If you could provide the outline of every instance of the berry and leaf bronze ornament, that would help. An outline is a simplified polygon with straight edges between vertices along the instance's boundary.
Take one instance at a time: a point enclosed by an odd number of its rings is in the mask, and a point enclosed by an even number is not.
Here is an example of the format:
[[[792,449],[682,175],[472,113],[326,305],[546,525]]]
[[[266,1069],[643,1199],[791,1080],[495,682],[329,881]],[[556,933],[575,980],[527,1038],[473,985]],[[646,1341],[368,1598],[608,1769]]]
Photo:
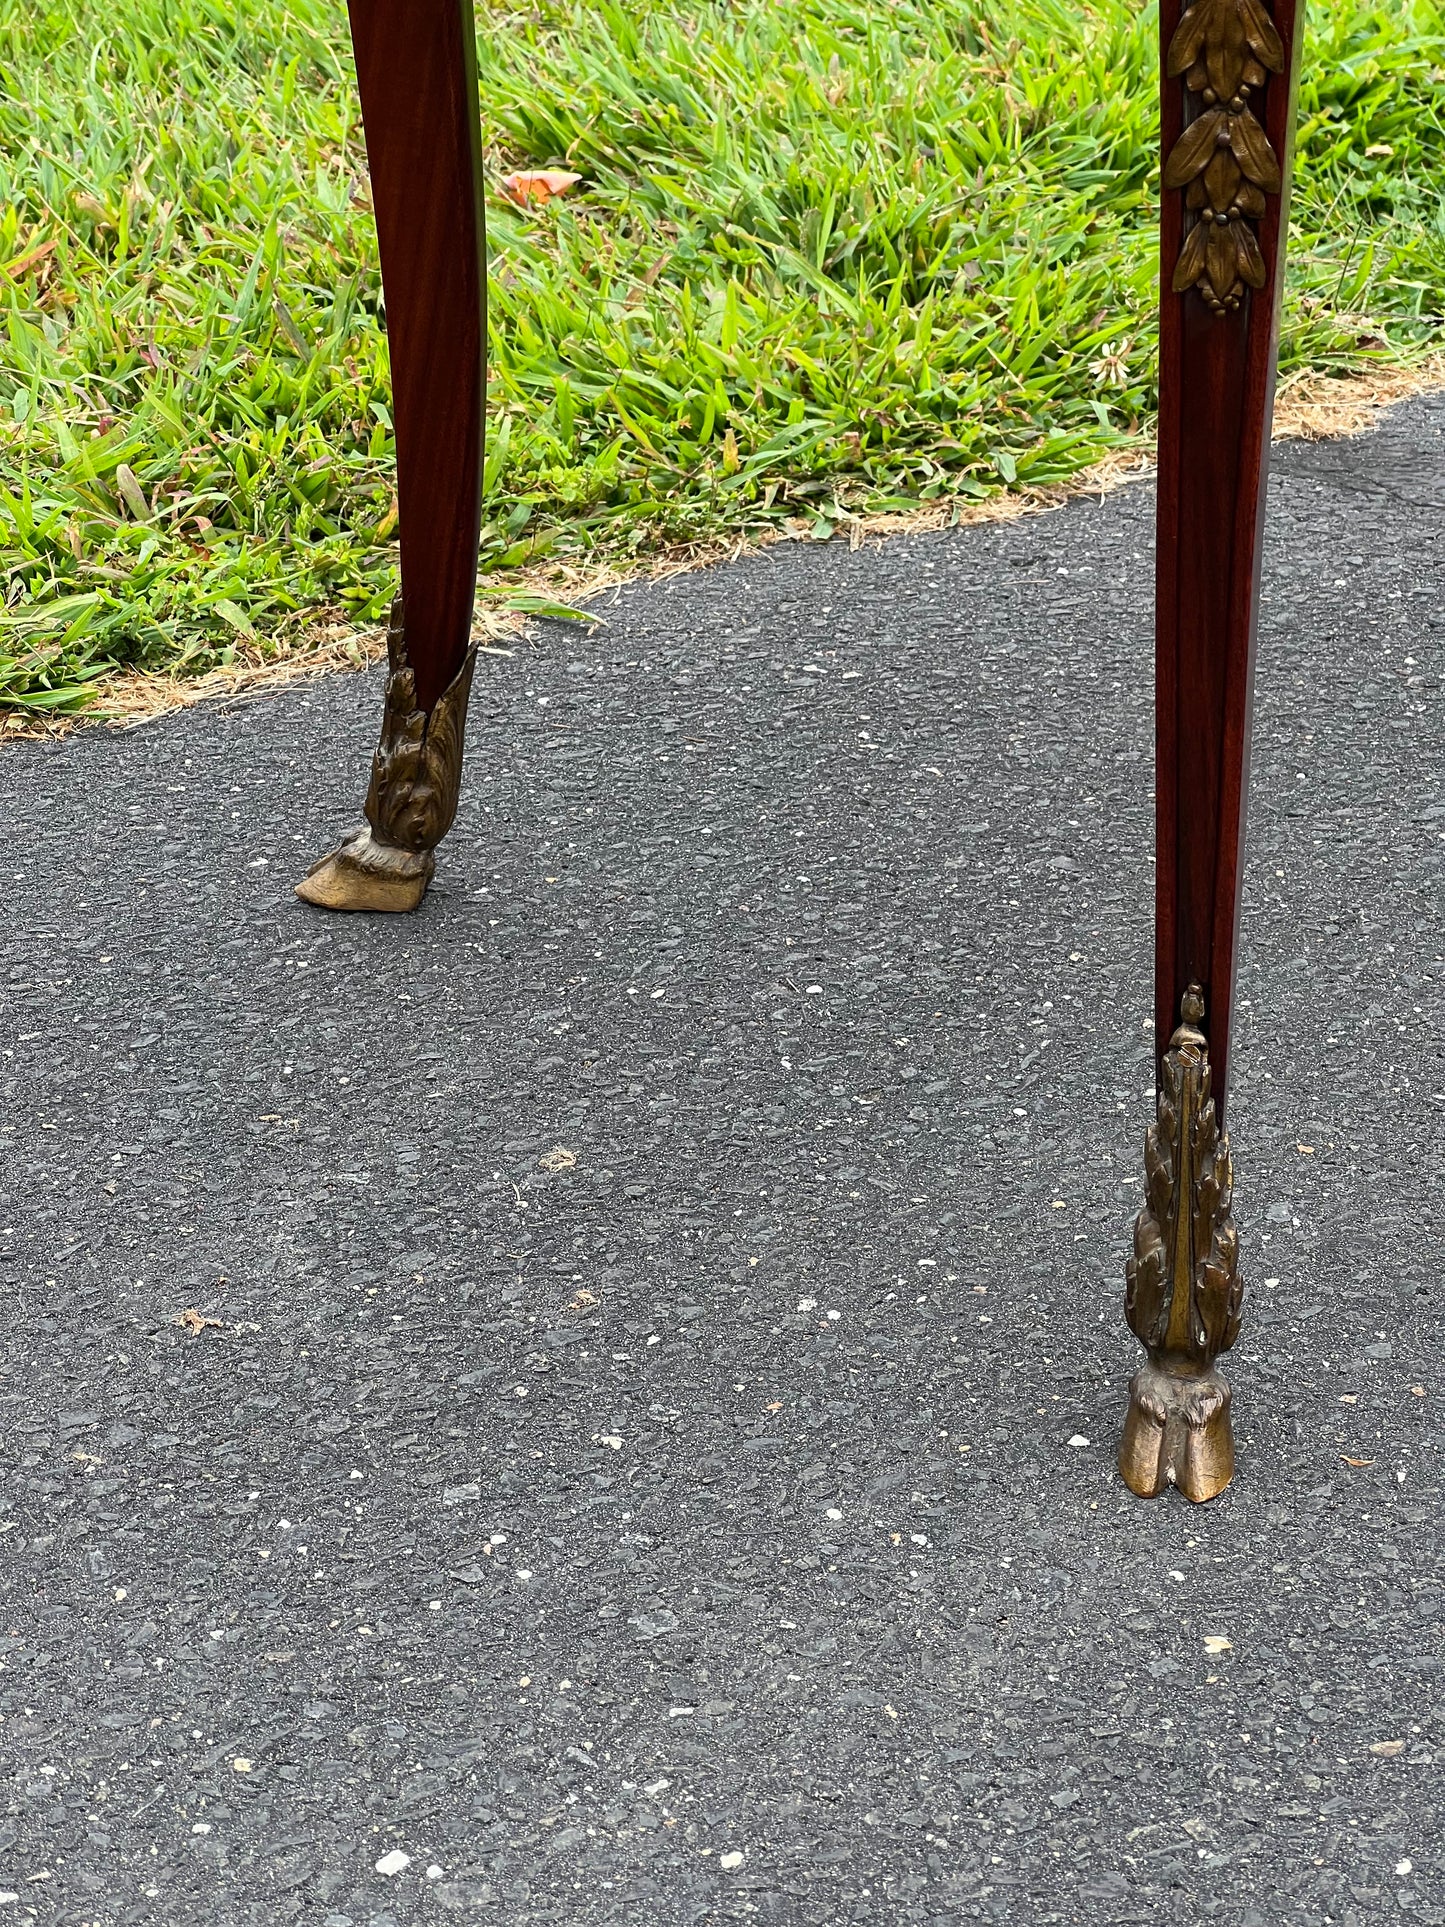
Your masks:
[[[1282,165],[1251,103],[1271,75],[1282,75],[1287,66],[1284,45],[1263,0],[1196,0],[1184,13],[1168,47],[1166,73],[1198,97],[1203,109],[1191,120],[1165,160],[1162,183],[1166,191],[1184,190],[1186,208],[1194,215],[1171,280],[1175,293],[1196,288],[1208,308],[1218,315],[1239,308],[1247,289],[1263,290],[1269,277],[1255,227],[1266,211],[1265,197],[1282,191]]]

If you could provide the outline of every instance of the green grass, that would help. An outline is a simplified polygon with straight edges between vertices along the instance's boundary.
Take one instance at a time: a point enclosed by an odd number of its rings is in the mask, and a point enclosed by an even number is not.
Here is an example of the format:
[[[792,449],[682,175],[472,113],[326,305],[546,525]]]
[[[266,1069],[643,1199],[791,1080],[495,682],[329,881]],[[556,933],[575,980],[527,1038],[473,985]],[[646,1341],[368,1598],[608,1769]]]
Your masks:
[[[544,0],[479,16],[489,169],[563,162],[586,177],[569,198],[527,215],[491,195],[493,389],[481,592],[503,603],[537,560],[602,561],[803,515],[821,535],[843,513],[1064,480],[1110,447],[1148,431],[1155,383],[1156,21],[1131,0],[649,0],[645,7]],[[337,0],[33,0],[0,19],[0,468],[0,705],[68,710],[117,664],[200,670],[297,636],[322,606],[375,621],[394,585],[395,533],[386,351],[343,9]],[[1307,51],[1283,364],[1345,371],[1437,343],[1445,299],[1444,0],[1314,0]]]

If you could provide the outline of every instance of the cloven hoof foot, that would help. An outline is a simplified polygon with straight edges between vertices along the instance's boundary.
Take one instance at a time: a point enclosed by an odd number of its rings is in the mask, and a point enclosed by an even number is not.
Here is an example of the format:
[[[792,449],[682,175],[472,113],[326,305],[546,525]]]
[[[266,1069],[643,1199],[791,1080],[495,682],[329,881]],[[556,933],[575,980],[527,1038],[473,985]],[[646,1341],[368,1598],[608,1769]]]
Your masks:
[[[1120,1471],[1128,1487],[1139,1497],[1154,1498],[1172,1483],[1192,1502],[1208,1502],[1226,1489],[1234,1476],[1234,1453],[1230,1412],[1231,1394],[1225,1381],[1213,1369],[1196,1376],[1179,1375],[1145,1364],[1131,1381],[1129,1408],[1119,1454]]]
[[[411,851],[380,842],[367,827],[348,838],[339,848],[318,860],[295,888],[296,895],[312,905],[338,911],[411,912],[419,906],[436,869],[432,851]]]

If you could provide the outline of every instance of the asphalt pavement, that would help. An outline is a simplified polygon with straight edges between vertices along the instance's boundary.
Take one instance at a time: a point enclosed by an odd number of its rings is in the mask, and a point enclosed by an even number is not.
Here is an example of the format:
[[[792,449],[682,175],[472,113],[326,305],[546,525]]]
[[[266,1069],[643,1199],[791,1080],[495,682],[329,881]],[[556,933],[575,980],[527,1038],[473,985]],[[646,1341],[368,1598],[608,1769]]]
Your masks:
[[[1240,1475],[1213,1506],[1132,1499],[1112,1466],[1135,1349],[1122,1320],[1122,1273],[1151,1111],[1152,493],[1147,482],[1042,518],[847,548],[801,543],[618,595],[591,636],[551,625],[478,672],[462,810],[423,911],[408,920],[327,917],[290,894],[306,862],[357,819],[381,693],[375,672],[0,754],[0,1330],[0,1921],[390,1927],[455,1918],[506,1924],[1116,1922],[1445,1923],[1442,1509],[1445,848],[1445,398],[1411,403],[1364,440],[1277,449],[1268,546],[1232,1124],[1248,1307],[1232,1358]]]

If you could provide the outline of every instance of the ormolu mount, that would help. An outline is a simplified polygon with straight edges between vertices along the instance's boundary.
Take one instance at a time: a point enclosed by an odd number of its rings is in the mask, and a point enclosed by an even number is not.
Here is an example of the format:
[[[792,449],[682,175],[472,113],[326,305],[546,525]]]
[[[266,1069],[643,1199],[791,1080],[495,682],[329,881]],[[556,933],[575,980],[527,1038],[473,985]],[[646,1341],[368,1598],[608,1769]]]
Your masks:
[[[407,652],[401,597],[393,605],[388,637],[389,671],[385,690],[383,722],[364,808],[368,825],[312,866],[295,893],[319,907],[342,910],[409,911],[418,906],[435,870],[434,850],[452,825],[458,804],[463,759],[465,719],[477,652],[469,650],[459,671],[428,712],[418,707],[415,676]]]
[[[1287,67],[1284,46],[1267,8],[1258,0],[1195,0],[1182,17],[1166,52],[1166,72],[1170,80],[1181,77],[1204,108],[1170,150],[1163,167],[1164,190],[1186,190],[1186,206],[1197,218],[1188,230],[1171,281],[1175,293],[1196,287],[1206,306],[1217,314],[1240,307],[1247,289],[1263,290],[1269,277],[1256,226],[1266,213],[1266,196],[1281,192],[1281,162],[1251,104],[1251,97]]]
[[[1147,1201],[1135,1224],[1133,1257],[1128,1262],[1125,1307],[1128,1324],[1150,1355],[1133,1379],[1119,1465],[1128,1486],[1150,1498],[1172,1483],[1196,1502],[1213,1498],[1230,1483],[1234,1468],[1229,1389],[1215,1368],[1218,1355],[1232,1347],[1239,1331],[1242,1294],[1235,1227],[1231,1215],[1233,1174],[1227,1134],[1219,1128],[1213,1096],[1201,988],[1192,984],[1182,1001],[1182,1018],[1162,1062],[1156,1118],[1146,1141]]]

